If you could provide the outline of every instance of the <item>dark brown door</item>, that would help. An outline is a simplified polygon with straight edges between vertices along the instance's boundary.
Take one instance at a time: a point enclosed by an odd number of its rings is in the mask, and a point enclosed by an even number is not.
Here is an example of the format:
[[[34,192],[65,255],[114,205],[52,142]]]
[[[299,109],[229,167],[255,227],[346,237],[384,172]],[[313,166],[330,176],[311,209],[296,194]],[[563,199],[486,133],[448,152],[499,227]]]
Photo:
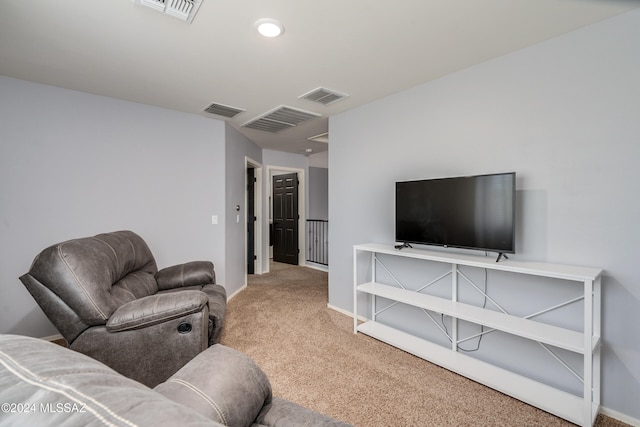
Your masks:
[[[297,265],[298,261],[298,181],[296,172],[291,174],[279,175],[273,177],[273,224],[274,240],[273,261]]]
[[[255,274],[255,261],[256,257],[255,252],[255,224],[256,220],[255,211],[255,182],[256,180],[254,168],[248,168],[247,171],[247,247],[247,274]]]

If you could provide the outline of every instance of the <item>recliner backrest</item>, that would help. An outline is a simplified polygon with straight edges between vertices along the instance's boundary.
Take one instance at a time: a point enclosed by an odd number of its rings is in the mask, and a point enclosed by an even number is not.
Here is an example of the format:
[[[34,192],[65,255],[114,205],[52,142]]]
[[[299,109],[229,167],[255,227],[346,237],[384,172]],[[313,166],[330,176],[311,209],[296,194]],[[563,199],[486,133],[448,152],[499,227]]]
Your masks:
[[[89,326],[105,324],[109,317],[118,307],[127,302],[156,293],[158,289],[155,277],[157,266],[150,249],[141,237],[131,231],[119,231],[97,235],[93,237],[76,239],[54,245],[42,251],[34,261],[28,273],[20,278],[51,320],[51,316],[46,307],[52,305],[51,310],[60,311],[61,307],[54,307],[62,301],[73,311],[83,323]],[[46,292],[33,293],[28,283],[34,280],[50,290],[53,295]],[[40,301],[43,297],[49,301]]]

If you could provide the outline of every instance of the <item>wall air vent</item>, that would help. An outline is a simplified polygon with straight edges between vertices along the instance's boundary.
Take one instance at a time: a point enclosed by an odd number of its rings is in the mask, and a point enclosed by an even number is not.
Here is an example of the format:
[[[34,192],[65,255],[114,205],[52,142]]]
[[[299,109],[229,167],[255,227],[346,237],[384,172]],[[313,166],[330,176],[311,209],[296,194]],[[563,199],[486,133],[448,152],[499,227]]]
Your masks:
[[[304,99],[320,103],[324,105],[328,105],[343,99],[349,96],[349,95],[342,93],[329,89],[320,87],[298,97],[300,99]]]
[[[246,110],[217,103],[213,103],[207,107],[203,111],[208,113],[226,117],[231,118],[242,112],[246,111]]]
[[[243,124],[242,127],[245,127],[274,133],[294,127],[308,120],[322,116],[316,113],[301,110],[286,106],[281,106]]]
[[[191,23],[202,1],[203,0],[134,0],[134,3],[146,6],[187,22]]]

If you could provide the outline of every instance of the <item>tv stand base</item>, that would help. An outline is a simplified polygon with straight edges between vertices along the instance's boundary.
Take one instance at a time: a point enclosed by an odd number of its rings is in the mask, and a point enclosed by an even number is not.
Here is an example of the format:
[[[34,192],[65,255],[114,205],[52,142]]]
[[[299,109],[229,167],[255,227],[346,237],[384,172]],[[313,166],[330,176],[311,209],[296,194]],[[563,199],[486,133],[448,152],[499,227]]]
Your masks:
[[[499,253],[497,258],[495,262],[496,262],[496,263],[500,261],[500,259],[504,257],[504,258],[508,260],[508,256],[507,255],[503,253]]]
[[[408,242],[404,242],[401,244],[396,245],[393,247],[398,250],[402,250],[404,248],[412,248],[411,244],[407,243]]]

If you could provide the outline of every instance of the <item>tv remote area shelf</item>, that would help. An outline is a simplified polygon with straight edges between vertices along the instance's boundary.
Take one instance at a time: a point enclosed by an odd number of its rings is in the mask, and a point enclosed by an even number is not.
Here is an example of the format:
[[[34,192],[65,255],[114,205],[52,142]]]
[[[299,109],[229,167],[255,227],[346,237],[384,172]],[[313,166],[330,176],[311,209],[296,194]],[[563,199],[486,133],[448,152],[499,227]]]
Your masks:
[[[360,332],[403,350],[574,423],[583,426],[592,426],[600,410],[600,319],[602,270],[598,269],[545,263],[509,261],[496,262],[488,257],[447,253],[410,248],[396,249],[390,244],[357,244],[353,248],[354,333]],[[577,282],[583,282],[583,333],[516,316],[463,303],[457,301],[459,266],[467,266]],[[457,319],[478,324],[510,334],[583,355],[582,390],[582,396],[578,396],[464,354],[458,348]],[[438,297],[390,285],[376,283],[376,271],[379,255],[404,257],[419,260],[451,264],[451,299]],[[376,321],[376,301],[378,297],[453,317],[450,349]],[[371,295],[372,319],[358,324],[358,296]],[[359,284],[358,261],[362,254],[370,254],[371,282]]]

